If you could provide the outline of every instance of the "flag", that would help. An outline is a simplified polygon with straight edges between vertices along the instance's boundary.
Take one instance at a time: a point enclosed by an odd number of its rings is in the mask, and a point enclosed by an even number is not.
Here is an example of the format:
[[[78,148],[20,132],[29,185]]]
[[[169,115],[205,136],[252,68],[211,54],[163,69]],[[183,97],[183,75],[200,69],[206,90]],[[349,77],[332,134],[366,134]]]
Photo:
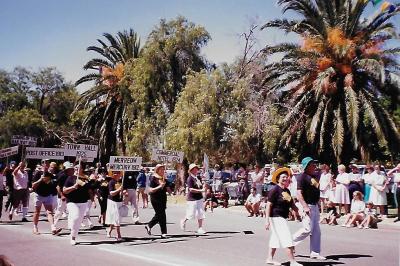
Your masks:
[[[204,154],[203,165],[204,173],[203,175],[206,180],[209,180],[210,179],[209,170],[209,159],[205,152]]]

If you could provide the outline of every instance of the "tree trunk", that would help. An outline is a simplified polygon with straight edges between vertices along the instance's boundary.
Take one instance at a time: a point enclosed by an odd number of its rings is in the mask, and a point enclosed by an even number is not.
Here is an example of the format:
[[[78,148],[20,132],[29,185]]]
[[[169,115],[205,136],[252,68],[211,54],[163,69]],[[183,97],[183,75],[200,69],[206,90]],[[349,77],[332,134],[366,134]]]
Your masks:
[[[45,96],[45,95],[46,94],[42,93],[39,106],[39,112],[42,116],[43,114],[43,107]]]

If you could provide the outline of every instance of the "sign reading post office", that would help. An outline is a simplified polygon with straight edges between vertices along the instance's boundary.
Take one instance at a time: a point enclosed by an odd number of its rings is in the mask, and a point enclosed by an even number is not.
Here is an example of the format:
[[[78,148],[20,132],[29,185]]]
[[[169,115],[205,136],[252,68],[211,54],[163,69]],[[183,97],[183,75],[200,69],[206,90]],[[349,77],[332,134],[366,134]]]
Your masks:
[[[26,159],[47,159],[64,160],[64,149],[56,148],[43,148],[27,147],[26,150]]]

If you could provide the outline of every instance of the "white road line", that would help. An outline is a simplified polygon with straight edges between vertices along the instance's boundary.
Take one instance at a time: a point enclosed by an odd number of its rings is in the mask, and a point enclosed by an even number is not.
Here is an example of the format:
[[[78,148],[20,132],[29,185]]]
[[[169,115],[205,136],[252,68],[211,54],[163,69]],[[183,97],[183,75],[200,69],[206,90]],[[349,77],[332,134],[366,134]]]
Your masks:
[[[176,266],[183,266],[180,264],[178,264],[160,260],[159,259],[151,258],[147,256],[143,256],[135,254],[129,253],[124,252],[113,249],[103,247],[99,247],[98,249],[104,251],[110,252],[113,253],[130,257],[146,261],[151,263],[155,263],[159,265]]]

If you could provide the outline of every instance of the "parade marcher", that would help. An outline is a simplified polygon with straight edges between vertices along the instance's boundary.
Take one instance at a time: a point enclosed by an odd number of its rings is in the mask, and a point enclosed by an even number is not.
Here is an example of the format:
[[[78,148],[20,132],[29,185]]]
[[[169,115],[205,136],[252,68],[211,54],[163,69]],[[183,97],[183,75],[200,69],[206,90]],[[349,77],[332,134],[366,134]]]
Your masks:
[[[193,219],[197,219],[198,223],[198,227],[197,234],[205,234],[203,227],[203,220],[205,219],[205,215],[203,207],[204,203],[203,194],[205,192],[205,188],[204,188],[200,178],[197,176],[200,168],[195,164],[190,164],[188,172],[189,176],[187,180],[187,185],[188,191],[187,198],[186,217],[182,220],[180,224],[183,231],[185,230],[186,224],[187,221]]]
[[[107,206],[107,202],[109,194],[109,192],[108,185],[110,180],[111,182],[111,177],[107,176],[107,171],[106,173],[105,169],[101,169],[97,172],[99,173],[99,177],[96,182],[96,193],[100,207],[100,214],[98,218],[98,222],[103,224],[103,226],[106,226],[105,222]]]
[[[28,211],[29,193],[28,186],[29,178],[28,173],[25,168],[25,162],[20,162],[18,166],[14,169],[13,174],[13,182],[14,186],[13,191],[13,199],[12,208],[9,214],[9,220],[12,220],[14,210],[16,210],[19,206],[22,202],[22,222],[27,222],[26,216]]]
[[[59,221],[67,209],[67,201],[65,196],[63,192],[64,185],[68,177],[73,176],[75,171],[74,168],[73,164],[68,161],[63,164],[64,168],[58,175],[57,180],[57,187],[56,187],[58,194],[57,204],[57,208],[55,212],[54,220],[54,224],[56,228],[57,226]]]
[[[398,212],[397,217],[394,221],[395,222],[399,222],[400,220],[400,162],[396,167],[388,172],[388,176],[391,178],[393,178],[394,185],[397,185],[395,192],[396,195]]]
[[[155,212],[154,216],[145,228],[148,234],[151,235],[151,231],[152,227],[158,223],[161,229],[161,237],[166,239],[167,235],[166,209],[167,205],[167,181],[165,175],[165,166],[161,164],[157,164],[154,170],[153,176],[151,177],[149,191],[150,196],[150,200]]]
[[[53,196],[56,192],[56,184],[52,178],[54,176],[49,172],[43,172],[42,176],[35,175],[34,180],[33,178],[32,188],[34,192],[34,202],[35,210],[33,218],[33,222],[34,226],[33,231],[34,234],[39,234],[38,227],[39,217],[42,204],[47,212],[47,217],[50,224],[52,235],[57,235],[61,231],[60,227],[58,230],[54,225],[54,219],[53,200],[54,202]]]
[[[14,179],[13,174],[12,174],[16,167],[16,163],[15,161],[11,161],[9,165],[5,167],[4,174],[6,178],[6,184],[7,196],[7,200],[5,204],[5,211],[11,211],[13,203],[13,199],[14,183]]]
[[[86,169],[85,170],[80,162],[80,167],[78,167],[78,172],[77,174],[79,179],[83,180],[88,183],[89,186],[91,191],[94,191],[95,181],[96,181],[95,177],[91,175],[92,170],[88,168]],[[93,223],[91,219],[90,213],[92,206],[96,207],[94,199],[94,197],[90,197],[87,202],[87,207],[85,211],[83,219],[81,224],[82,228],[87,226],[90,230],[94,227]],[[86,225],[85,223],[86,220]]]
[[[81,177],[79,178],[77,177],[79,172],[76,170],[76,175],[70,176],[67,179],[64,185],[63,192],[67,199],[68,219],[68,226],[71,230],[71,237],[70,241],[71,245],[76,245],[76,239],[87,208],[88,202],[89,199],[93,199],[93,192],[89,183],[87,179]],[[79,166],[75,169],[78,170]]]
[[[0,220],[2,215],[3,202],[3,198],[6,194],[6,188],[5,190],[6,181],[6,177],[4,173],[5,171],[5,165],[0,164]]]
[[[297,213],[297,208],[295,205],[288,188],[287,188],[291,171],[289,168],[279,168],[274,173],[271,181],[277,185],[272,188],[268,195],[268,199],[266,211],[266,218],[265,229],[271,231],[269,243],[269,248],[268,257],[266,261],[267,264],[276,265],[280,265],[282,264],[274,260],[274,256],[277,248],[287,248],[291,266],[301,266],[302,264],[296,262],[294,256],[294,244],[287,220],[290,207]]]
[[[348,173],[346,173],[346,169],[345,165],[342,164],[338,166],[338,174],[335,180],[336,185],[335,192],[335,202],[339,207],[339,214],[341,213],[342,207],[343,205],[345,209],[345,214],[349,214],[350,198],[348,187],[350,182],[350,178]]]
[[[302,161],[303,173],[298,178],[298,185],[297,198],[302,207],[303,207],[302,228],[294,234],[293,239],[295,246],[310,235],[310,258],[325,260],[326,258],[320,255],[321,249],[321,234],[319,222],[320,218],[320,214],[318,204],[320,196],[319,181],[315,174],[316,166],[316,162],[310,157],[305,157]]]
[[[48,170],[52,175],[51,177],[55,185],[56,183],[57,185],[57,176],[60,171],[59,172],[58,166],[56,162],[51,162]],[[58,194],[57,190],[56,190],[53,195],[53,210],[57,210],[56,209],[58,205]]]
[[[137,189],[137,180],[138,172],[130,171],[128,171],[124,173],[123,183],[124,195],[125,193],[124,201],[126,205],[130,202],[132,209],[132,217],[133,223],[138,224],[139,222],[139,213],[138,208],[136,191]]]
[[[137,178],[137,184],[138,188],[137,195],[137,205],[139,204],[140,194],[142,198],[142,208],[147,208],[148,206],[148,199],[147,190],[146,192],[148,185],[148,178],[146,174],[144,169],[141,169],[139,174]]]
[[[113,172],[112,179],[108,184],[109,194],[107,202],[107,206],[105,223],[111,226],[109,228],[107,231],[107,237],[111,238],[112,231],[115,227],[117,234],[116,241],[122,241],[121,233],[120,230],[120,226],[122,218],[120,212],[120,208],[123,204],[122,199],[123,201],[123,188],[122,183],[121,176],[119,172]]]
[[[387,197],[386,192],[389,182],[386,178],[382,173],[379,164],[378,164],[374,166],[374,171],[371,175],[372,185],[370,195],[370,200],[374,205],[374,206],[378,207],[380,212],[379,213],[382,218],[386,218],[387,216],[385,212],[385,205],[387,205]]]

